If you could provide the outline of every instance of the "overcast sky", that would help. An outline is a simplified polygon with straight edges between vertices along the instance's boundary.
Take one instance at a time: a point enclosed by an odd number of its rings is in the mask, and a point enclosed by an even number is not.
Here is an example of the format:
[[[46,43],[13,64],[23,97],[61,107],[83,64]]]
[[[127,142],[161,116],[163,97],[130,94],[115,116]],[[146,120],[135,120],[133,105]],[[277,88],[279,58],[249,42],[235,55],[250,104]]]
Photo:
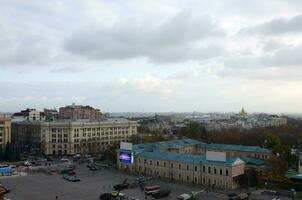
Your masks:
[[[86,1],[78,0],[53,0],[49,1],[33,0],[0,0],[0,111],[16,111],[29,107],[38,109],[60,107],[74,102],[78,104],[89,104],[106,112],[129,111],[147,112],[174,111],[199,111],[203,112],[222,111],[238,111],[243,105],[249,112],[302,112],[302,0],[213,0],[209,1],[193,0],[172,1],[124,0],[109,1],[93,0]]]

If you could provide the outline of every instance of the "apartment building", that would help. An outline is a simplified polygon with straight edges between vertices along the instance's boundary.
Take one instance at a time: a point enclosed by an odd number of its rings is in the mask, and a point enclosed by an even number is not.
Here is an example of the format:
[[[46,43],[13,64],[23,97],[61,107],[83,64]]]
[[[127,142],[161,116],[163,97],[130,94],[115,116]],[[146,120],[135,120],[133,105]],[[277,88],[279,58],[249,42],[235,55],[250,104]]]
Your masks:
[[[99,109],[96,109],[90,106],[77,105],[73,104],[71,105],[59,108],[59,118],[62,119],[70,119],[74,120],[81,119],[92,119],[90,120],[100,119],[102,115],[102,114]]]
[[[87,120],[69,121],[64,120],[60,121],[44,122],[35,123],[29,121],[17,122],[12,124],[13,127],[12,132],[14,140],[19,141],[22,147],[28,147],[35,153],[41,153],[49,155],[73,155],[79,153],[83,154],[96,153],[106,149],[110,145],[116,144],[122,141],[126,141],[130,140],[131,136],[137,134],[137,122],[120,118],[118,119],[114,118],[98,121],[91,121]]]
[[[11,116],[9,115],[4,114],[0,114],[0,144],[2,148],[4,147],[7,142],[11,142]]]
[[[138,173],[159,178],[168,179],[172,181],[176,181],[200,184],[217,188],[234,189],[239,187],[241,178],[244,174],[247,167],[259,167],[254,165],[261,162],[261,168],[265,161],[265,156],[255,157],[255,152],[259,153],[263,151],[263,154],[267,155],[266,159],[268,159],[272,154],[270,150],[259,147],[236,145],[230,146],[222,144],[220,145],[207,144],[191,139],[182,139],[176,140],[141,144],[133,145],[132,149],[119,149],[118,154],[117,165],[119,169]]]
[[[35,110],[37,109],[32,109],[28,108],[25,110],[21,110],[21,112],[14,113],[13,118],[14,116],[14,119],[22,121],[22,120],[37,121],[44,121],[45,119],[45,114],[42,112]]]

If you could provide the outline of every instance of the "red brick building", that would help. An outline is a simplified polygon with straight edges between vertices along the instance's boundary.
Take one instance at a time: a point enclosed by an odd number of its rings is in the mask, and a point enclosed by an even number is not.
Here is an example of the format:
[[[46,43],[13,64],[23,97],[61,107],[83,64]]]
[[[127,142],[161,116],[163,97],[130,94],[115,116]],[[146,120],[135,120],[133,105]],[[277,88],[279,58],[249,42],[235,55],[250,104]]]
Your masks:
[[[88,106],[78,105],[77,105],[74,104],[59,108],[59,118],[62,119],[70,119],[74,120],[81,119],[99,119],[101,118],[102,114],[99,109],[96,109],[92,107],[87,105]]]

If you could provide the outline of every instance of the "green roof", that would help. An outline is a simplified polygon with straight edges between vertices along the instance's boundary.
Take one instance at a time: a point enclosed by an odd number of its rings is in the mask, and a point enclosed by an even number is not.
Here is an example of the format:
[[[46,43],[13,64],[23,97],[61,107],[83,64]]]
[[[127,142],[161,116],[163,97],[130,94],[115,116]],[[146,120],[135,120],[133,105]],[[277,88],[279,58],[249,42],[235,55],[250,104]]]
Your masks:
[[[239,156],[239,158],[248,164],[259,166],[263,165],[265,164],[265,160],[258,158],[248,156],[248,155],[243,154]]]
[[[186,153],[180,153],[166,152],[158,151],[155,151],[151,152],[144,152],[139,155],[146,158],[149,158],[163,160],[167,160],[179,162],[188,163],[199,164],[204,163],[208,164],[225,165],[231,165],[235,163],[235,161],[239,159],[238,157],[227,157],[225,162],[221,161],[216,161],[206,160],[206,156],[204,155],[197,155]]]
[[[230,144],[226,144],[210,143],[211,144],[201,143],[203,144],[199,144],[199,146],[204,148],[211,149],[231,150],[238,151],[254,152],[265,153],[272,153],[272,151],[270,149],[264,148],[257,146],[252,146],[240,145]]]
[[[139,153],[147,151],[152,151],[159,150],[162,148],[169,148],[182,147],[195,145],[199,144],[203,144],[200,141],[192,139],[177,139],[179,140],[174,140],[155,142],[149,143],[137,144],[133,145],[133,150],[135,153]]]
[[[287,169],[289,170],[283,175],[287,178],[291,178],[302,179],[301,175],[300,177],[298,173],[299,172],[297,172],[291,168]]]

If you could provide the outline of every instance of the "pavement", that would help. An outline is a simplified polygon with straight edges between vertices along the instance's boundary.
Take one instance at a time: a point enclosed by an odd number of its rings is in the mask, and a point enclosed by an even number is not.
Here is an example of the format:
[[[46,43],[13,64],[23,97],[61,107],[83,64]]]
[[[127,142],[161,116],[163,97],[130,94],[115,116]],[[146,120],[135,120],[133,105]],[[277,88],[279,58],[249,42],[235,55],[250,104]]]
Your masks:
[[[136,177],[132,175],[126,174],[112,169],[110,170],[100,170],[93,172],[88,170],[85,163],[82,164],[76,164],[76,169],[77,177],[82,180],[79,182],[69,182],[63,179],[61,175],[49,175],[42,173],[27,174],[27,176],[6,178],[1,180],[2,181],[2,185],[11,190],[11,192],[5,196],[12,200],[55,200],[57,195],[59,200],[95,200],[99,199],[100,194],[113,191],[113,185],[120,183],[127,177],[129,182],[134,181]],[[163,188],[167,188],[171,190],[170,197],[162,198],[163,200],[176,199],[181,194],[204,189],[201,187],[195,187],[186,185],[182,185],[158,180],[152,180],[149,184],[158,184]],[[200,199],[216,200],[217,199],[227,199],[227,191],[219,192],[210,191],[207,193],[203,193],[200,195]],[[139,187],[137,188],[128,189],[120,191],[130,198],[133,197],[142,200],[146,200],[146,197]],[[147,195],[147,199],[151,199],[151,197]]]

